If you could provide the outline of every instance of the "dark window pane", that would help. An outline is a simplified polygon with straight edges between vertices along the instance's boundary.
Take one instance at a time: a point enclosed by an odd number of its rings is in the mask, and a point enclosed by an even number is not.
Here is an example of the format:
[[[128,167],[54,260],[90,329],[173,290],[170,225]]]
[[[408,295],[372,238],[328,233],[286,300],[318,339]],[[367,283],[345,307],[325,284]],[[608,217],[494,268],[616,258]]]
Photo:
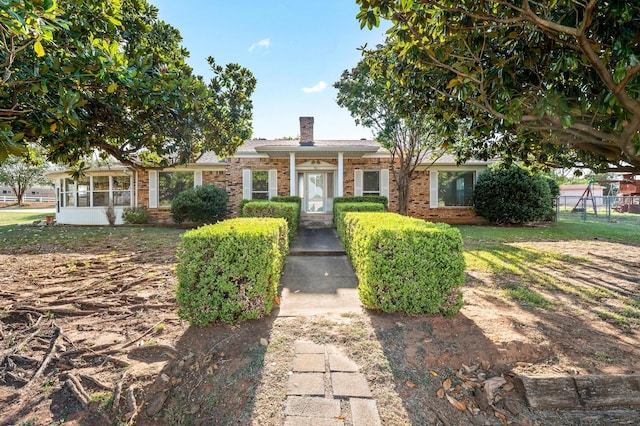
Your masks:
[[[177,194],[187,189],[190,189],[194,187],[194,172],[159,172],[159,206],[170,206],[172,201]]]
[[[380,189],[380,171],[363,171],[363,194],[368,195],[379,195]]]
[[[443,207],[454,206],[472,206],[472,199],[474,176],[474,171],[457,171],[455,172],[438,172],[438,205]]]
[[[268,171],[252,171],[252,191],[264,191],[268,192]]]

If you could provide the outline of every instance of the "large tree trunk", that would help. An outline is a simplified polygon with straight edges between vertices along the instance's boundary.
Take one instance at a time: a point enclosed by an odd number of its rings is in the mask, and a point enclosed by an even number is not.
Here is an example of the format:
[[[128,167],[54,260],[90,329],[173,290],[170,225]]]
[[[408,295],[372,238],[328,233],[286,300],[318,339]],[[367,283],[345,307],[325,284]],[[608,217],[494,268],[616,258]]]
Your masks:
[[[408,207],[410,190],[411,178],[406,170],[401,169],[398,173],[397,185],[398,187],[398,213],[406,216],[408,213]]]

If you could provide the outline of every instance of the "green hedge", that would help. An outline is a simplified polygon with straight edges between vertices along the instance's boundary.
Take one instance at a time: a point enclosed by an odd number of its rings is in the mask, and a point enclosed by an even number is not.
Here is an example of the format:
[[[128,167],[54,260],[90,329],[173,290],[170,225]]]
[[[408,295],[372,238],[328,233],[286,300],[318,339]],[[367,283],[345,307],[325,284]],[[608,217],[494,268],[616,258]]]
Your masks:
[[[241,212],[241,217],[261,217],[282,218],[286,220],[288,224],[289,238],[290,242],[296,234],[300,221],[300,205],[294,202],[257,201],[245,203]]]
[[[367,196],[355,196],[335,197],[333,201],[334,206],[339,203],[355,203],[359,202],[370,203],[378,203],[383,204],[388,209],[388,201],[387,197],[383,196],[365,195]]]
[[[345,251],[348,242],[345,237],[344,215],[348,212],[384,212],[386,210],[383,204],[370,202],[363,202],[349,203],[343,202],[338,204],[334,204],[333,212],[334,216],[334,224],[336,227],[338,235],[345,246]]]
[[[297,205],[301,207],[302,201],[301,197],[297,196],[274,196],[268,201],[279,202],[293,202],[299,204]]]
[[[188,231],[182,235],[177,254],[178,260],[176,271],[178,282],[176,299],[179,305],[178,315],[193,325],[204,326],[219,321],[232,323],[269,314],[274,305],[277,289],[285,258],[288,252],[287,224],[285,220],[280,218],[236,218]]]
[[[404,312],[410,314],[429,313],[456,314],[462,304],[461,294],[456,288],[465,281],[465,263],[462,251],[462,239],[459,230],[446,224],[436,224],[392,213],[370,213],[348,212],[344,218],[346,246],[359,280],[358,292],[364,306],[388,312]]]

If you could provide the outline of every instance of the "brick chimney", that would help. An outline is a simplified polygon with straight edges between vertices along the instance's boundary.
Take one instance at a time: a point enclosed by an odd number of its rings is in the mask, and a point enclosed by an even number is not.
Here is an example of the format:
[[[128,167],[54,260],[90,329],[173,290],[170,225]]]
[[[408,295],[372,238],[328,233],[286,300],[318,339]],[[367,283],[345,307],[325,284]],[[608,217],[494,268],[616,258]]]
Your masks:
[[[300,117],[300,146],[314,146],[313,130],[314,122],[314,117]]]

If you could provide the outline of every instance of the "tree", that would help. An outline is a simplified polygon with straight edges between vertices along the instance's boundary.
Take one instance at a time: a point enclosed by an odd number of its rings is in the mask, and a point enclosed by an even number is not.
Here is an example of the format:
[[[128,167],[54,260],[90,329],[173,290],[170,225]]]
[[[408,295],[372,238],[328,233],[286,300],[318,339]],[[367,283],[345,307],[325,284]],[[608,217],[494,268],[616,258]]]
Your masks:
[[[376,140],[391,152],[392,173],[398,189],[398,209],[401,214],[407,214],[411,183],[417,172],[417,167],[426,160],[434,161],[445,153],[448,140],[445,135],[456,130],[452,127],[456,121],[449,122],[438,120],[433,111],[427,112],[416,111],[413,104],[405,102],[406,92],[404,88],[391,84],[387,77],[389,70],[398,65],[392,56],[386,56],[374,51],[368,53],[368,59],[360,61],[353,70],[344,70],[339,81],[334,84],[338,91],[337,104],[349,110],[356,123],[372,129]]]
[[[30,150],[21,157],[13,156],[5,160],[0,166],[0,183],[9,186],[12,190],[17,199],[17,204],[22,206],[24,194],[27,190],[35,185],[45,184],[49,181],[44,177],[44,173],[48,170],[48,166],[42,157],[34,150]]]
[[[74,0],[52,6],[54,13],[49,37],[38,39],[41,49],[21,49],[4,71],[11,75],[0,89],[0,103],[13,113],[2,121],[4,151],[0,145],[0,161],[16,149],[6,149],[34,141],[44,147],[50,161],[82,165],[81,160],[96,151],[133,166],[162,167],[191,160],[203,150],[214,150],[220,154],[232,153],[251,132],[252,105],[250,99],[256,81],[249,71],[235,64],[219,67],[210,59],[215,76],[207,85],[185,62],[188,52],[180,46],[181,37],[178,30],[157,19],[157,9],[143,0],[95,0],[90,2]],[[27,2],[9,1],[6,12],[16,13],[27,5],[40,13],[46,13]],[[28,44],[27,35],[17,34],[14,38],[24,45]]]
[[[374,27],[383,18],[391,21],[386,47],[387,51],[396,54],[405,65],[394,73],[394,81],[415,89],[409,95],[418,105],[435,96],[450,109],[473,119],[475,133],[484,138],[476,138],[467,153],[488,157],[498,154],[530,163],[537,161],[550,166],[588,167],[597,170],[640,171],[640,5],[635,2],[586,0],[582,2],[571,0],[485,0],[356,0],[361,7],[358,17],[362,26]]]

